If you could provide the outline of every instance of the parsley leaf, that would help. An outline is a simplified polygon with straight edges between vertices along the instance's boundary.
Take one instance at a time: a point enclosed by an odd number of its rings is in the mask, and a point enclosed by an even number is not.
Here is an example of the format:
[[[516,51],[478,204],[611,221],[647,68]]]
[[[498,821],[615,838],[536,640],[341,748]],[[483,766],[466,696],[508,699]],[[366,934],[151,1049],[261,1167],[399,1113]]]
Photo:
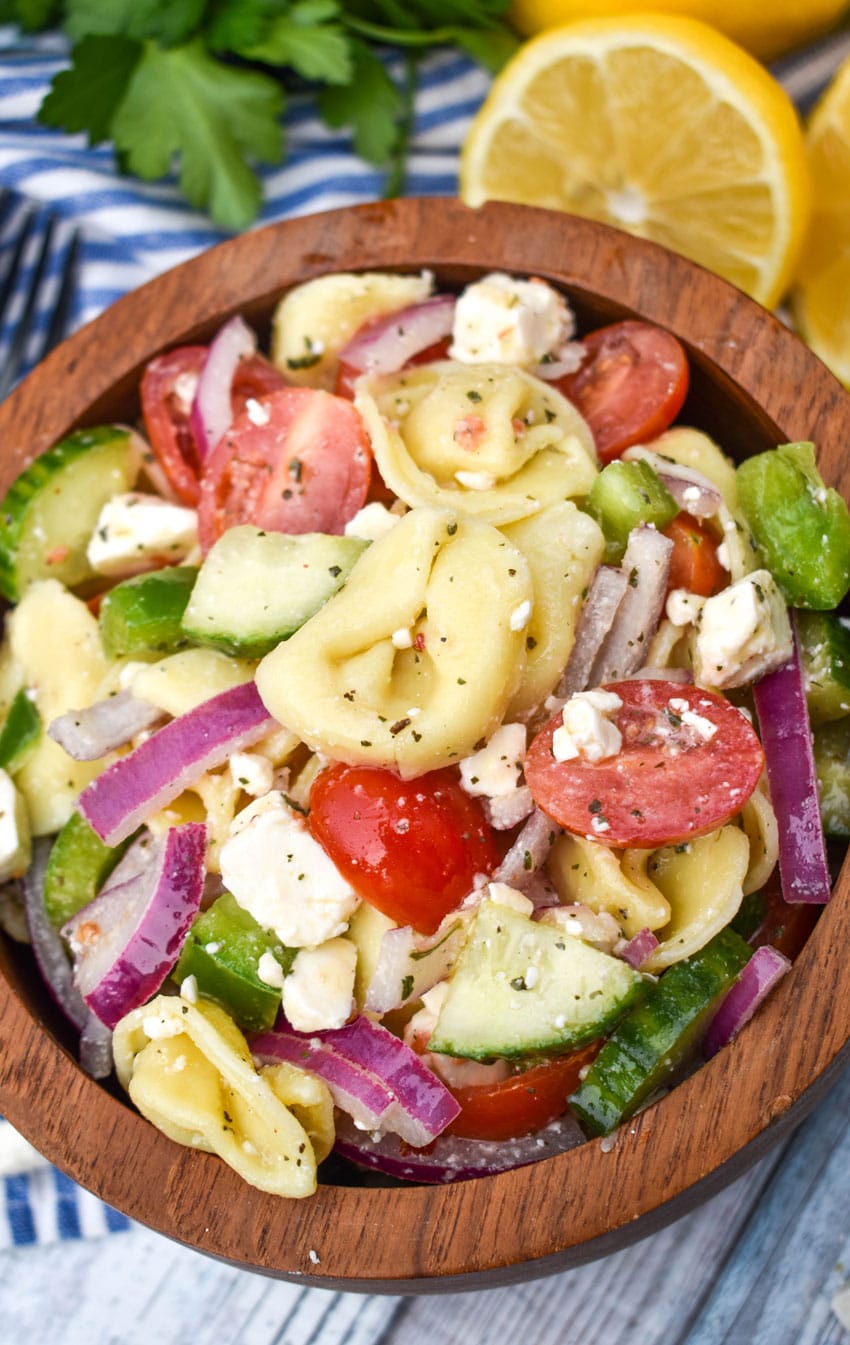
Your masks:
[[[203,18],[207,0],[110,0],[109,5],[100,0],[66,0],[67,18],[65,26],[71,37],[82,37],[92,34],[112,34],[141,39],[153,39],[168,47],[184,41],[191,36]]]
[[[208,208],[214,222],[233,231],[247,225],[256,215],[260,201],[259,181],[243,156],[248,155],[266,162],[276,162],[282,153],[282,132],[279,122],[284,96],[279,86],[264,74],[229,67],[208,54],[199,39],[166,51],[148,42],[113,122],[115,146],[129,170],[148,180],[165,176],[178,159],[180,186],[190,203],[199,208]]]
[[[39,123],[72,132],[87,131],[90,144],[97,144],[112,136],[112,123],[143,50],[141,43],[119,36],[89,36],[73,47],[71,68],[55,75],[50,91],[43,101],[38,114]]]
[[[353,129],[355,151],[368,162],[381,166],[389,162],[399,134],[397,123],[402,107],[401,96],[380,61],[366,45],[352,39],[351,50],[353,61],[352,76],[348,85],[327,87],[320,95],[318,102],[320,114],[328,126],[335,129],[348,125]]]
[[[58,21],[61,10],[60,0],[0,0],[0,23],[18,23],[26,31],[34,32],[39,31],[51,24]]]
[[[347,84],[352,78],[353,65],[350,39],[338,24],[323,22],[337,13],[337,6],[324,0],[301,0],[292,6],[289,14],[275,19],[269,27],[263,41],[241,51],[246,57],[274,66],[289,66],[305,79],[324,81],[330,84]]]

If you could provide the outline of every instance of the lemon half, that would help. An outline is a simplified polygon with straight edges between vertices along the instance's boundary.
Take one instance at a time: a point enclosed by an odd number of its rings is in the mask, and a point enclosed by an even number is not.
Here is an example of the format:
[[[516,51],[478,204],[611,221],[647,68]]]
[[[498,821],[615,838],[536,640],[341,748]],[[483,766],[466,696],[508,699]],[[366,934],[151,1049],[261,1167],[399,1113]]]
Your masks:
[[[850,388],[850,63],[849,59],[843,65],[813,112],[808,129],[807,142],[814,189],[814,213],[800,268],[799,280],[792,297],[794,317],[802,334],[814,350],[843,382]]]
[[[802,131],[795,109],[782,88],[757,61],[710,26],[685,18],[642,14],[639,18],[578,21],[546,32],[526,43],[494,82],[467,135],[461,156],[460,197],[471,206],[495,199],[554,208],[597,219],[669,247],[721,274],[764,304],[773,306],[785,292],[797,262],[810,213],[810,191]]]

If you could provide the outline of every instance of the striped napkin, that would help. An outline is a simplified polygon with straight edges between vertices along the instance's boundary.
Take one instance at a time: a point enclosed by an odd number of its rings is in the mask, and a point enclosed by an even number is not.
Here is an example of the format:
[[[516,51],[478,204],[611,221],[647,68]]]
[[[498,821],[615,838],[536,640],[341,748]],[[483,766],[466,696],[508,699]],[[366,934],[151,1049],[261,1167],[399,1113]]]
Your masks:
[[[70,327],[75,328],[93,318],[122,294],[225,238],[204,216],[187,206],[171,183],[148,184],[117,175],[110,147],[89,147],[84,136],[69,137],[38,126],[34,117],[52,76],[62,67],[67,46],[57,36],[15,42],[14,30],[0,26],[0,187],[11,191],[0,236],[0,284],[9,259],[2,239],[14,237],[16,216],[36,205],[35,228],[17,269],[20,298],[0,332],[0,368],[23,300],[24,283],[51,215],[60,240],[49,256],[51,285],[43,289],[34,333],[44,332],[75,227],[80,228],[76,285]],[[263,169],[264,203],[259,224],[373,200],[382,195],[382,174],[356,158],[346,135],[329,132],[317,117],[310,95],[292,97],[285,121],[289,152],[283,167]],[[97,1236],[131,1227],[130,1221],[85,1192],[43,1160],[6,1121],[0,1122],[0,1247]],[[456,191],[458,148],[470,119],[486,92],[488,77],[469,61],[449,50],[437,51],[423,63],[406,187],[409,195],[451,195]],[[403,80],[402,63],[388,56],[387,67],[394,79]]]

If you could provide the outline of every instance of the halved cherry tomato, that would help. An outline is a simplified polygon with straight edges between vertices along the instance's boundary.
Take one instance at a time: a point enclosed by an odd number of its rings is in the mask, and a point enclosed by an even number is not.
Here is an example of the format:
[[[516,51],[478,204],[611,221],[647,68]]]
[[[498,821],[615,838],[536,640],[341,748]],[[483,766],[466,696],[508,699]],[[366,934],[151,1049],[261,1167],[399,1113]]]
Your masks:
[[[475,874],[491,872],[499,862],[499,850],[480,803],[464,792],[451,768],[432,772],[407,783],[383,768],[336,764],[318,774],[310,793],[309,829],[360,896],[400,924],[409,924],[422,934],[434,933],[444,916],[454,909],[472,888]]]
[[[693,593],[708,597],[719,592],[729,582],[729,576],[718,560],[716,540],[704,525],[683,512],[661,531],[673,542],[668,581],[668,590],[683,588]]]
[[[566,1111],[568,1096],[577,1088],[583,1068],[591,1063],[600,1049],[601,1042],[596,1042],[564,1057],[541,1062],[498,1083],[450,1089],[461,1107],[460,1115],[447,1127],[448,1132],[466,1138],[498,1142],[539,1131]]]
[[[755,788],[765,761],[760,741],[746,717],[721,696],[687,684],[638,678],[608,685],[624,702],[612,717],[623,738],[618,754],[593,762],[581,756],[559,763],[552,753],[553,734],[563,721],[559,714],[536,735],[525,762],[526,781],[538,806],[568,831],[615,846],[649,848],[683,842],[715,829],[735,816]]]
[[[200,543],[205,552],[226,529],[243,523],[287,533],[319,532],[341,534],[346,523],[365,502],[369,484],[372,451],[362,421],[351,403],[326,392],[307,388],[287,387],[256,400],[256,405],[239,415],[217,445],[203,468],[198,516]]]
[[[202,464],[191,426],[191,411],[198,380],[206,358],[207,346],[187,346],[177,348],[153,359],[146,367],[141,384],[141,406],[147,434],[155,455],[170,485],[179,499],[189,505],[197,504],[200,492],[199,478]],[[261,355],[257,354],[239,362],[235,372],[231,397],[234,418],[243,411],[248,400],[261,397],[284,386],[285,381],[279,371]]]
[[[684,402],[690,380],[686,354],[678,340],[663,328],[635,320],[626,320],[594,331],[582,340],[586,355],[578,370],[557,381],[556,386],[580,411],[592,430],[599,458],[605,465],[630,445],[648,442],[670,426]]]
[[[350,399],[354,398],[354,385],[357,379],[362,376],[363,370],[340,358],[334,390],[336,394]],[[446,359],[451,341],[449,336],[423,350],[406,362],[403,367],[407,368]]]

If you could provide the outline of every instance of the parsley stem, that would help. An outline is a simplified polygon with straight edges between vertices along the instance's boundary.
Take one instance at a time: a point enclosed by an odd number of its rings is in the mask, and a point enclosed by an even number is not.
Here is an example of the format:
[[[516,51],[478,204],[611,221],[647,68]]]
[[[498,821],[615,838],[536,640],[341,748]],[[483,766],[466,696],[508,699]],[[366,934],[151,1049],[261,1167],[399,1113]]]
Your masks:
[[[401,113],[398,126],[398,133],[393,147],[391,163],[382,193],[385,200],[403,195],[405,182],[406,162],[415,119],[415,100],[418,84],[418,56],[412,53],[405,53],[405,78],[401,96]]]
[[[415,29],[401,29],[377,24],[346,14],[344,18],[344,26],[363,37],[378,42],[401,47],[428,47],[440,45],[454,45],[457,29],[450,27],[437,28],[426,31]]]

